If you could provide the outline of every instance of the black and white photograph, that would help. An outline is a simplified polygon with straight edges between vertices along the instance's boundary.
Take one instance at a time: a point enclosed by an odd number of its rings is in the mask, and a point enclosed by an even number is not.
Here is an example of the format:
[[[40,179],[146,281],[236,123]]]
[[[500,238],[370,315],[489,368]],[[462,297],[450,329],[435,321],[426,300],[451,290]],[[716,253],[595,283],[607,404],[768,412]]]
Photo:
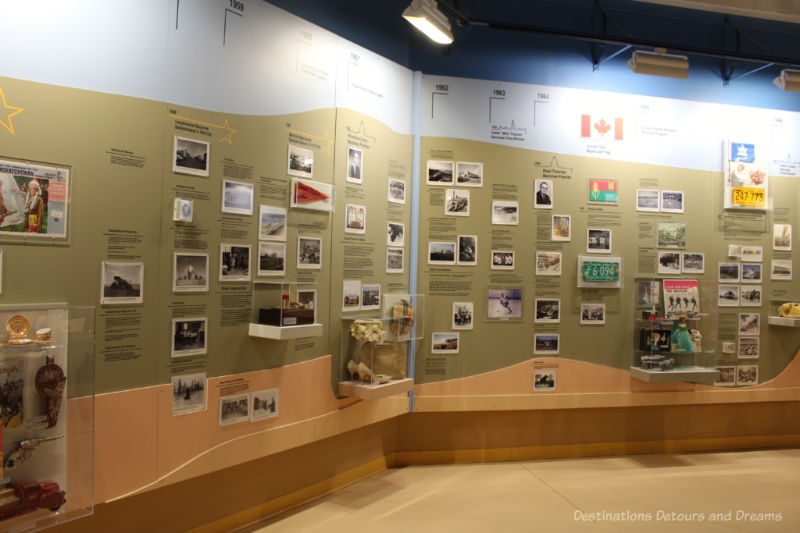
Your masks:
[[[771,273],[770,278],[774,281],[792,281],[792,260],[774,259],[771,262]]]
[[[316,324],[317,292],[315,289],[298,289],[296,295],[297,293],[297,302],[302,305],[301,309],[313,310],[315,311],[314,316],[314,321]]]
[[[739,263],[733,263],[720,262],[718,265],[718,280],[721,282],[738,282],[740,279],[740,268]]]
[[[191,374],[180,375],[171,377],[171,382],[173,389],[173,415],[183,414],[192,412],[201,411],[206,409],[206,373],[195,373]]]
[[[102,272],[101,289],[101,304],[143,304],[143,285],[144,263],[140,262],[134,263],[124,263],[103,261],[101,267]]]
[[[763,290],[761,285],[752,285],[748,286],[741,286],[740,293],[740,306],[745,307],[745,306],[758,307],[762,306],[762,302]]]
[[[360,309],[361,301],[361,284],[360,280],[343,280],[343,302],[342,311],[357,311]]]
[[[194,317],[192,318],[177,318],[172,320],[172,346],[171,355],[173,358],[194,355],[207,354],[207,317]]]
[[[660,209],[660,204],[659,200],[660,194],[660,190],[646,189],[637,189],[636,193],[637,197],[636,210],[644,212],[658,212]]]
[[[792,224],[773,224],[773,250],[778,251],[791,251],[792,247]]]
[[[742,246],[741,249],[740,259],[743,261],[754,262],[763,262],[763,247],[759,246]]]
[[[740,289],[740,285],[732,285],[718,284],[718,307],[739,307]]]
[[[388,181],[388,201],[392,203],[402,204],[406,204],[406,193],[405,195],[406,186],[405,181],[389,178]]]
[[[549,369],[545,369],[535,368],[533,375],[533,391],[555,391],[557,382],[557,369],[553,368]]]
[[[312,150],[291,145],[288,145],[288,169],[287,171],[289,175],[296,176],[303,178],[313,178],[313,152]]]
[[[491,270],[514,270],[515,266],[515,252],[511,250],[491,250]]]
[[[320,269],[322,262],[322,238],[303,236],[298,236],[297,257],[297,269]]]
[[[250,281],[250,270],[249,265],[251,253],[251,245],[224,244],[220,244],[220,268],[219,281]]]
[[[668,213],[684,213],[684,191],[675,191],[661,190],[661,211]]]
[[[367,310],[380,309],[381,305],[381,288],[380,284],[362,284],[362,289],[361,310]]]
[[[555,355],[559,353],[559,344],[560,338],[559,334],[553,334],[549,333],[547,334],[534,334],[534,354]]]
[[[363,183],[362,171],[363,165],[363,150],[352,147],[348,147],[346,182],[361,184]]]
[[[387,224],[387,240],[386,244],[389,246],[400,247],[404,246],[405,225],[402,223],[389,221]]]
[[[175,198],[173,208],[173,221],[180,222],[191,223],[193,220],[193,200],[180,198]]]
[[[453,302],[453,308],[452,329],[457,330],[473,330],[473,324],[474,306],[473,302]]]
[[[487,319],[521,319],[522,315],[522,288],[489,288],[487,292]]]
[[[209,162],[210,144],[206,142],[175,136],[174,139],[174,151],[173,172],[207,177],[209,174]]]
[[[534,208],[545,209],[552,209],[553,205],[553,181],[544,179],[535,179],[534,186],[535,193],[534,196]]]
[[[659,274],[681,274],[681,252],[670,252],[658,251],[658,268],[657,270]]]
[[[756,336],[760,335],[760,313],[739,313],[739,336]]]
[[[427,160],[427,174],[426,183],[429,185],[453,185],[454,181],[453,177],[454,169],[453,171],[454,165],[452,161]]]
[[[253,215],[253,199],[254,189],[253,184],[226,179],[222,179],[222,185],[223,189],[222,196],[222,212],[227,213],[245,215]]]
[[[599,253],[610,254],[612,247],[611,241],[612,233],[610,229],[597,229],[589,228],[587,231],[587,253]]]
[[[681,254],[682,261],[681,268],[682,273],[687,274],[693,274],[704,273],[704,253],[687,253],[689,252]]]
[[[265,419],[274,418],[279,415],[279,388],[274,388],[250,392],[251,408],[251,422],[254,422]]]
[[[736,385],[744,386],[749,385],[758,385],[758,365],[741,365],[737,367]]]
[[[551,236],[551,240],[556,241],[570,241],[571,231],[571,215],[552,215]]]
[[[290,202],[290,207],[317,211],[332,212],[334,209],[334,185],[309,179],[295,178],[292,178],[292,194]]]
[[[351,204],[346,204],[346,209],[345,232],[347,233],[364,234],[366,230],[366,206]]]
[[[457,162],[456,167],[457,172],[456,185],[467,187],[483,187],[483,164],[476,162]]]
[[[462,265],[471,265],[473,266],[477,264],[477,241],[478,237],[475,235],[459,235],[457,243],[458,247],[457,264]]]
[[[200,292],[207,291],[209,287],[208,271],[209,263],[209,258],[208,254],[200,253],[174,252],[173,287],[173,292]]]
[[[386,252],[386,273],[404,273],[404,248],[395,248],[387,247]]]
[[[665,221],[657,221],[657,248],[686,248],[687,223],[683,222]]]
[[[585,325],[601,325],[605,324],[606,305],[602,303],[582,303],[580,309],[580,324]]]
[[[250,418],[250,409],[249,395],[246,393],[219,397],[219,426],[224,426],[242,422],[249,422]]]
[[[738,359],[758,359],[760,356],[760,338],[756,336],[749,337],[747,336],[738,337]]]
[[[741,283],[762,283],[762,263],[741,263],[740,266]]]
[[[736,383],[736,366],[720,366],[716,368],[718,374],[718,378],[714,382],[714,386],[734,386]]]
[[[287,208],[265,205],[261,204],[259,210],[259,240],[287,241]]]
[[[535,298],[535,313],[534,322],[539,323],[560,323],[560,306],[561,300],[557,298]]]
[[[260,276],[283,276],[286,272],[286,243],[282,242],[273,242],[267,241],[265,242],[259,242],[258,251],[258,267],[257,274]]]
[[[492,208],[491,223],[494,225],[519,225],[519,206],[517,201],[497,200],[492,200]]]
[[[447,242],[429,241],[428,250],[428,264],[454,265],[456,262],[456,242]]]
[[[560,276],[562,271],[561,266],[562,260],[562,256],[561,252],[553,251],[536,251],[536,261],[535,274],[539,275]]]
[[[446,189],[445,200],[445,215],[454,216],[469,216],[470,212],[470,194],[468,190],[452,189]]]
[[[637,280],[636,284],[637,304],[638,307],[651,307],[658,306],[660,298],[660,282],[656,281],[647,281]]]
[[[432,338],[431,353],[436,354],[457,354],[459,351],[459,346],[460,334],[456,332],[432,332]]]

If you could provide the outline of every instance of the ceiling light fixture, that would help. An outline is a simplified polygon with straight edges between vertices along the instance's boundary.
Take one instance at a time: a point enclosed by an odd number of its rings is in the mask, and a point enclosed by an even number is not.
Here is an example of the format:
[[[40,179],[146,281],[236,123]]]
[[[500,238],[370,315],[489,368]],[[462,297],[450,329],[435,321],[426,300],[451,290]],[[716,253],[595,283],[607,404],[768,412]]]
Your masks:
[[[402,16],[436,43],[443,44],[449,44],[453,42],[453,37],[450,24],[447,18],[438,8],[436,0],[412,0],[411,4],[404,10]]]
[[[688,78],[689,61],[687,56],[667,54],[665,48],[656,48],[654,52],[644,51],[635,51],[627,63],[630,69],[635,73],[685,79]]]
[[[781,89],[785,91],[800,92],[800,70],[783,69],[780,73],[780,75],[773,80],[773,83]]]

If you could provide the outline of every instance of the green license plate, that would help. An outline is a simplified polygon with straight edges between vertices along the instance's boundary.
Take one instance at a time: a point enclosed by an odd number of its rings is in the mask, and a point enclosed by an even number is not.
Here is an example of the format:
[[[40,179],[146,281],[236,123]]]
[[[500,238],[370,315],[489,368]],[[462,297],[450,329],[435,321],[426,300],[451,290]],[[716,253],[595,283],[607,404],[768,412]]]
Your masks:
[[[587,261],[583,263],[583,280],[589,282],[611,282],[619,280],[620,267],[618,263],[604,262],[597,262]]]

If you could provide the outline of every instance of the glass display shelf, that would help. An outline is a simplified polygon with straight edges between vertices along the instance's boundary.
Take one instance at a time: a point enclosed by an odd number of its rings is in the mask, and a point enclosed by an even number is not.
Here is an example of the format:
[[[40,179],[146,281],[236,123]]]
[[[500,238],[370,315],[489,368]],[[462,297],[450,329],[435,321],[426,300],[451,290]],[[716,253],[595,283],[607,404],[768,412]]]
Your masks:
[[[249,330],[249,336],[278,340],[322,336],[324,326],[316,321],[317,293],[317,282],[253,281],[253,288],[251,318]]]

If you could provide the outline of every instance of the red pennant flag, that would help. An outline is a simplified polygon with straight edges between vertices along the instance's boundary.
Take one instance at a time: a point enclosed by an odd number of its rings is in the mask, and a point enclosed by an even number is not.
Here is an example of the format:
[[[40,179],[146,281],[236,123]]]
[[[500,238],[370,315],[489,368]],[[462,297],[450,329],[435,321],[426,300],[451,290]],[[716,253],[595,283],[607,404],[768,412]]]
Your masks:
[[[323,193],[318,190],[307,185],[303,181],[298,181],[296,191],[296,203],[306,203],[329,199],[329,196]]]

